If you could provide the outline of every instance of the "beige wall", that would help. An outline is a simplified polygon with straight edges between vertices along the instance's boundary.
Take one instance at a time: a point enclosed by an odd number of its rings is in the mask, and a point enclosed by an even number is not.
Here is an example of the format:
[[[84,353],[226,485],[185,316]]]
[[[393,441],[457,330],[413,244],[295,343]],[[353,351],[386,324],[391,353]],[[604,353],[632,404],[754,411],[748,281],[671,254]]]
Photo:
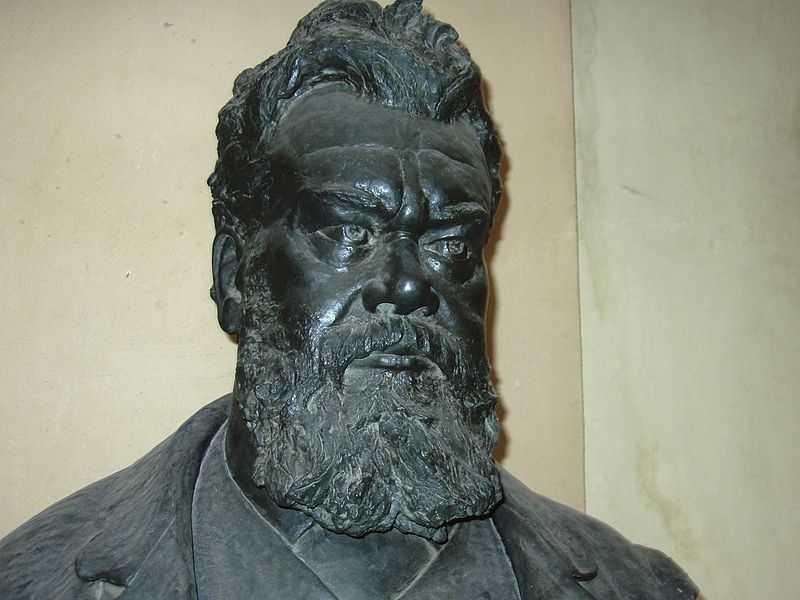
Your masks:
[[[800,401],[800,95],[800,4],[795,0],[616,0],[612,2],[577,0],[573,3],[586,460],[586,509],[636,540],[668,551],[689,571],[709,599],[795,599],[800,591],[797,557],[800,550],[800,468]]]
[[[4,2],[0,33],[0,92],[3,145],[0,173],[3,182],[0,293],[0,370],[4,399],[0,406],[0,536],[59,498],[130,463],[174,430],[191,413],[231,388],[235,346],[216,327],[214,307],[208,298],[210,245],[213,233],[205,180],[214,162],[216,110],[227,100],[234,76],[281,47],[299,17],[317,2],[308,0],[209,2],[46,1]],[[429,0],[426,4],[438,17],[455,23],[486,75],[491,102],[509,153],[506,206],[493,259],[492,347],[506,421],[505,465],[538,490],[579,507],[583,505],[582,436],[575,232],[569,13],[568,2],[547,0],[504,2],[504,12],[484,0]]]

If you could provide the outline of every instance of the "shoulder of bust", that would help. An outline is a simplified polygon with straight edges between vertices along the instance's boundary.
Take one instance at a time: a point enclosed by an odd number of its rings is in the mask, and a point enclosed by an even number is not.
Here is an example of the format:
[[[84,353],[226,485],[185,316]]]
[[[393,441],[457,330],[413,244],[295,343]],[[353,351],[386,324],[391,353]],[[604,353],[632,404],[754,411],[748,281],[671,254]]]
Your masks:
[[[150,563],[157,547],[165,548],[161,570],[187,571],[186,559],[191,566],[191,497],[199,466],[209,441],[227,417],[231,396],[226,396],[203,408],[180,427],[177,431],[132,465],[78,491],[35,516],[0,541],[0,598],[19,600],[38,598],[79,598],[87,586],[94,586],[91,598],[114,598],[129,585],[146,560]]]
[[[608,599],[691,600],[697,598],[698,591],[685,572],[664,554],[656,550],[631,543],[611,527],[585,514],[535,493],[500,467],[499,471],[504,492],[504,501],[495,511],[492,518],[503,541],[517,576],[523,599],[545,597],[550,600],[580,598]]]

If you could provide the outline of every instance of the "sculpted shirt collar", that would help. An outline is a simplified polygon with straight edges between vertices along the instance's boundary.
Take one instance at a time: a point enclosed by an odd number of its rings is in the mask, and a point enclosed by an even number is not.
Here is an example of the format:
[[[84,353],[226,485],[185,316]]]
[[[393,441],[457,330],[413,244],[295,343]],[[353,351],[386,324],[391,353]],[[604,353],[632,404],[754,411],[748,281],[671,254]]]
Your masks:
[[[370,535],[360,539],[327,531],[298,511],[279,507],[270,502],[253,503],[236,484],[226,466],[223,452],[225,431],[224,426],[216,435],[205,456],[194,492],[192,521],[195,569],[199,598],[221,598],[248,595],[233,592],[239,590],[263,590],[263,598],[272,598],[275,593],[267,590],[280,590],[281,597],[327,600],[334,598],[396,598],[428,567],[441,548],[419,537],[395,533]],[[236,580],[236,588],[231,587],[231,580]],[[375,572],[385,573],[376,579]]]
[[[291,544],[295,544],[314,524],[314,520],[300,511],[282,508],[273,502],[266,502],[258,504],[251,502],[251,504],[266,520],[271,526],[275,529]]]

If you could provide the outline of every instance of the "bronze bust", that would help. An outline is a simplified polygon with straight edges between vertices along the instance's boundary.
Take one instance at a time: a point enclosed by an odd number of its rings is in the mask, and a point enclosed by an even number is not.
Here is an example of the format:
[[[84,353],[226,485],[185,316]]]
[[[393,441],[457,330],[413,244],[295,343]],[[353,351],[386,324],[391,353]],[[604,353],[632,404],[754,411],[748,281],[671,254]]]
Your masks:
[[[328,0],[302,19],[285,49],[237,77],[232,100],[219,112],[217,166],[209,179],[217,234],[213,246],[213,297],[222,329],[238,337],[238,358],[233,393],[210,404],[136,464],[57,503],[0,541],[0,594],[3,598],[186,599],[251,598],[355,599],[478,598],[501,600],[575,598],[696,598],[690,579],[662,553],[632,544],[600,522],[531,492],[490,459],[499,431],[485,345],[484,316],[488,287],[483,251],[500,197],[500,146],[482,97],[480,73],[450,27],[423,13],[420,0],[399,0],[385,8],[370,0]]]

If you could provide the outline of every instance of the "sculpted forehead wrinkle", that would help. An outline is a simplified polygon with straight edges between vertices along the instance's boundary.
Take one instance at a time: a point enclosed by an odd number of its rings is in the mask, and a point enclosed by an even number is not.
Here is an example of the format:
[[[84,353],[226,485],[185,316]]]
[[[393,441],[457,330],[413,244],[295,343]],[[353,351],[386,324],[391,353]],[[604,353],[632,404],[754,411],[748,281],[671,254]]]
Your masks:
[[[331,184],[348,186],[365,191],[381,199],[388,209],[396,208],[400,200],[402,185],[402,166],[397,152],[390,148],[363,146],[334,146],[313,151],[303,155],[296,161],[303,186],[313,189],[325,189]]]
[[[312,179],[338,178],[343,177],[356,181],[365,180],[382,179],[399,184],[401,180],[402,167],[397,152],[390,148],[380,147],[371,147],[336,146],[327,148],[322,148],[298,157],[297,166],[302,176]]]
[[[314,90],[297,99],[280,121],[271,144],[275,152],[287,153],[296,156],[312,153],[322,148],[341,147],[390,147],[415,150],[426,148],[437,149],[461,161],[485,166],[485,158],[477,135],[468,123],[461,121],[446,123],[411,116],[403,110],[369,102],[338,86],[325,86]]]
[[[280,122],[273,140],[273,154],[281,157],[289,172],[293,171],[300,177],[299,186],[316,191],[330,190],[332,186],[342,186],[363,191],[379,199],[390,212],[399,209],[404,196],[410,193],[429,198],[438,212],[444,206],[461,202],[471,202],[491,212],[492,186],[485,157],[476,134],[467,122],[446,123],[410,116],[405,111],[368,102],[337,86],[327,86],[312,91],[297,100]]]
[[[491,186],[487,169],[454,158],[438,150],[432,149],[419,150],[420,177],[424,186],[431,187],[436,191],[440,201],[445,204],[466,201],[471,201],[480,205],[490,212],[491,196]]]

